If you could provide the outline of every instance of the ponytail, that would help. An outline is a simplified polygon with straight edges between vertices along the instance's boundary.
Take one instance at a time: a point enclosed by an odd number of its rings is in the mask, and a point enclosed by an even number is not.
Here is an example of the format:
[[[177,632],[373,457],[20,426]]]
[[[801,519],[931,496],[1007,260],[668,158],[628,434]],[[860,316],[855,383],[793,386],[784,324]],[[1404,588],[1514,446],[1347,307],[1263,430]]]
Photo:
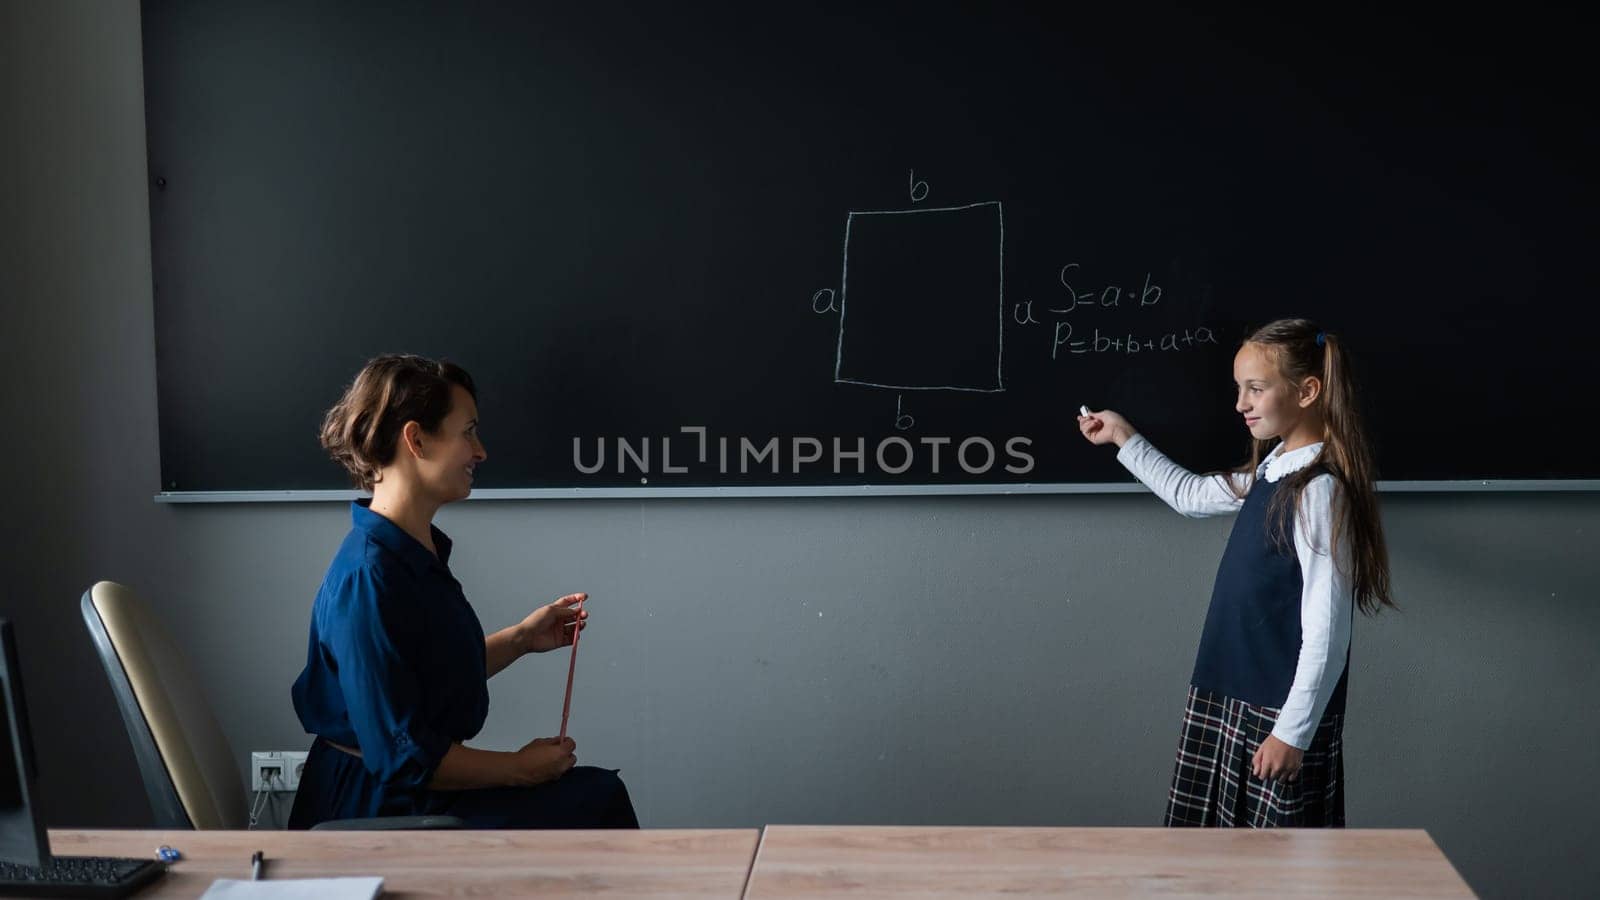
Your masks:
[[[1303,319],[1286,319],[1273,322],[1255,331],[1244,343],[1261,345],[1274,359],[1281,375],[1296,385],[1315,375],[1323,385],[1318,400],[1324,425],[1324,445],[1317,462],[1335,479],[1333,553],[1336,564],[1349,573],[1356,603],[1363,613],[1374,614],[1385,606],[1394,607],[1388,557],[1376,495],[1374,461],[1361,416],[1347,354],[1340,338]],[[1287,521],[1300,513],[1300,496],[1318,470],[1310,466],[1287,477],[1268,512],[1279,542],[1287,543]],[[1248,463],[1237,471],[1253,475],[1273,442],[1252,439]]]

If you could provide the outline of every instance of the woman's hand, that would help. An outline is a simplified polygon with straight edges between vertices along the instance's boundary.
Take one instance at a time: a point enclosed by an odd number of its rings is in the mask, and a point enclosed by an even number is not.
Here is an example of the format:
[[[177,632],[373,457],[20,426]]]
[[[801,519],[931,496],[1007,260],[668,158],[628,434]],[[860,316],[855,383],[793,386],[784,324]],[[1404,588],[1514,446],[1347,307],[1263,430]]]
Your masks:
[[[451,744],[427,785],[430,790],[453,791],[512,786],[530,786],[559,778],[575,764],[574,743],[571,739],[543,738],[531,742],[518,751],[511,752],[484,750],[468,747],[460,743]]]
[[[587,594],[581,592],[564,596],[551,603],[536,610],[518,625],[523,635],[522,644],[525,652],[544,652],[574,643],[576,632],[586,626],[587,611],[575,607],[587,600]]]
[[[1093,444],[1098,445],[1113,443],[1120,447],[1136,433],[1129,422],[1118,413],[1108,410],[1100,410],[1076,417],[1082,435]]]
[[[542,738],[533,740],[512,755],[511,782],[513,786],[526,787],[557,780],[575,765],[575,742],[570,738]]]
[[[1293,782],[1298,777],[1303,759],[1303,751],[1269,735],[1255,753],[1252,763],[1252,772],[1258,779],[1269,780],[1281,779]]]

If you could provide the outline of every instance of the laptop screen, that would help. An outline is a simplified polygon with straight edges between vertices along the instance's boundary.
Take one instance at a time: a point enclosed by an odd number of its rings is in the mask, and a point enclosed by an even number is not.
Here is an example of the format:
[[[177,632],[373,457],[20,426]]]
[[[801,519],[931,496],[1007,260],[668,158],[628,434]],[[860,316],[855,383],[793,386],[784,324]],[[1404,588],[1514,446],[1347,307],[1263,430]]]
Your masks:
[[[0,736],[0,860],[41,867],[50,857],[47,836],[34,805],[37,797],[36,776],[31,731],[29,726],[13,627],[9,620],[0,619],[0,721],[4,721],[6,733]]]

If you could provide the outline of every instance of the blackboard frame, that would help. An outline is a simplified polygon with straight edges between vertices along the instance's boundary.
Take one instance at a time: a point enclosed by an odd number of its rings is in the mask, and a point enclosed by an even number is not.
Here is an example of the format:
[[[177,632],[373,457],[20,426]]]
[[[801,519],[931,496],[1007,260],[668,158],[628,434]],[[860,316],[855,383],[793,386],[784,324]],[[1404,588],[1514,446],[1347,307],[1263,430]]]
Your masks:
[[[184,417],[188,415],[179,402],[174,404],[174,386],[185,379],[184,370],[173,368],[174,361],[194,352],[194,343],[184,344],[182,326],[194,323],[179,323],[173,314],[174,295],[187,300],[193,309],[194,297],[181,297],[187,287],[186,278],[192,274],[196,261],[193,251],[184,246],[183,236],[192,237],[193,231],[174,236],[171,215],[164,211],[167,200],[162,197],[168,190],[168,177],[173,178],[172,197],[185,190],[193,179],[193,166],[186,167],[172,160],[173,134],[190,134],[169,127],[176,114],[171,105],[174,94],[162,92],[171,87],[171,71],[175,66],[169,54],[173,46],[172,35],[162,32],[163,22],[171,23],[174,10],[187,14],[178,3],[145,0],[147,112],[150,124],[151,157],[153,265],[158,322],[158,367],[163,393],[160,404],[163,418],[163,485],[169,489],[158,492],[157,499],[163,502],[227,502],[293,500],[331,500],[354,496],[353,492],[325,489],[307,484],[302,488],[292,483],[284,485],[285,489],[261,489],[254,484],[237,490],[229,489],[226,483],[218,484],[216,478],[200,479],[201,487],[193,489],[177,489],[191,481],[184,474],[178,457],[194,434],[230,424],[196,420],[185,423]],[[1141,490],[1118,473],[1107,474],[1103,462],[1111,453],[1098,447],[1099,461],[1095,464],[1106,480],[1075,480],[1070,477],[1055,479],[1042,483],[1021,483],[1013,481],[989,481],[969,483],[897,482],[855,484],[699,484],[679,486],[652,478],[653,483],[636,486],[618,483],[603,484],[594,486],[561,484],[551,486],[509,487],[495,485],[479,489],[474,495],[483,499],[535,499],[558,498],[645,497],[838,496],[869,496],[919,494],[961,495],[966,494],[1028,494],[1115,493]],[[1497,491],[1600,490],[1600,478],[1588,477],[1597,473],[1586,461],[1569,477],[1555,478],[1533,477],[1514,477],[1410,479],[1380,481],[1380,489],[1387,491]],[[1532,145],[1551,136],[1537,132],[1549,124],[1539,117],[1552,110],[1559,109],[1557,102],[1566,96],[1565,91],[1577,90],[1570,85],[1540,82],[1540,101],[1553,104],[1523,113],[1530,124],[1527,134],[1516,134],[1511,137]],[[950,200],[948,193],[940,195],[941,202],[964,205],[1007,204],[1008,226],[1016,196],[990,190],[979,178],[977,185],[969,185],[965,195]],[[866,197],[844,197],[837,206],[836,213],[847,230],[849,217],[880,212],[896,212],[889,205]],[[1481,334],[1471,331],[1473,323],[1464,320],[1446,323],[1436,340],[1440,342],[1460,341],[1467,347]],[[1518,101],[1507,106],[1526,105],[1534,95],[1530,87],[1535,84],[1534,75],[1526,75],[1527,81],[1506,82],[1503,91]],[[1541,78],[1560,73],[1561,54],[1552,52],[1546,43],[1537,47],[1542,55],[1539,69],[1534,73]],[[1407,41],[1403,28],[1397,27],[1395,35],[1377,39],[1366,49],[1379,50],[1404,45]],[[906,209],[897,211],[912,211],[920,183],[925,196],[928,188],[916,169],[911,169],[907,179],[910,196]],[[1502,54],[1517,63],[1522,62],[1523,49],[1515,46],[1517,28],[1504,29],[1503,39],[1512,42],[1512,51]],[[1159,422],[1150,433],[1157,435],[1157,445],[1168,446],[1160,437],[1180,433],[1171,422]],[[1459,93],[1441,89],[1440,100],[1451,102],[1488,96],[1464,91]],[[1560,289],[1569,272],[1534,271],[1536,275]],[[1007,284],[1007,291],[1016,290],[1019,300],[1029,288],[1024,279],[1014,279],[1007,273],[1002,277],[1017,284]],[[1220,457],[1213,442],[1210,452],[1198,455],[1218,465],[1226,465],[1236,460]],[[1213,23],[1214,36],[1230,34],[1236,23]],[[1237,38],[1237,49],[1244,51],[1261,50],[1266,45],[1250,44],[1245,38]],[[1493,402],[1480,412],[1485,420],[1492,417],[1489,409],[1498,408],[1511,415],[1504,402]],[[1261,64],[1253,73],[1279,71],[1272,66],[1281,66],[1282,59]],[[1485,291],[1504,290],[1513,267],[1508,265],[1501,281]],[[1281,22],[1272,24],[1285,26],[1285,34],[1292,34],[1297,27],[1305,27],[1306,22]],[[217,15],[229,15],[227,4],[204,4]],[[1541,451],[1531,442],[1515,452],[1528,454],[1530,459]],[[1558,329],[1549,333],[1556,344],[1572,338]],[[1594,184],[1592,178],[1577,185],[1582,191],[1593,192]],[[1473,83],[1473,90],[1493,88],[1493,83],[1485,78],[1482,84]],[[1426,25],[1431,27],[1434,23],[1389,22],[1389,26]],[[1257,64],[1249,61],[1231,60],[1226,65],[1237,67]],[[1404,83],[1401,91],[1414,90],[1420,98],[1426,91]],[[1576,325],[1586,322],[1581,316],[1594,314],[1569,311],[1565,314],[1580,317]],[[1548,414],[1551,408],[1536,406],[1531,409],[1534,414]],[[1146,421],[1140,413],[1130,410],[1130,415],[1140,425]],[[1564,156],[1551,157],[1557,168],[1568,161]],[[1092,402],[1100,398],[1076,397],[1065,406],[1073,409],[1076,400],[1087,399]],[[1425,347],[1431,338],[1424,333],[1416,343]],[[1413,441],[1426,430],[1416,433],[1406,432],[1404,438]],[[1298,95],[1303,99],[1318,99],[1314,91]],[[1527,160],[1541,161],[1541,157],[1530,150]],[[948,191],[950,182],[936,182],[940,190]],[[1513,298],[1531,300],[1536,294],[1531,286],[1525,298]],[[1333,107],[1339,98],[1321,97]],[[1541,284],[1537,287],[1541,293],[1550,290],[1551,285]],[[1437,61],[1431,56],[1422,59],[1423,64],[1432,64]],[[192,42],[186,46],[204,48],[205,42]],[[1000,335],[1007,341],[1007,325],[1003,324]],[[1106,251],[1121,262],[1116,248]],[[1403,122],[1395,126],[1401,132],[1410,125]],[[1001,253],[1006,255],[1010,250],[1002,240]],[[346,9],[333,17],[349,16],[350,10]],[[1224,268],[1230,263],[1213,263],[1213,268]],[[1328,83],[1314,86],[1320,90],[1329,90]],[[1593,138],[1592,133],[1579,132],[1580,137]],[[1061,282],[1066,283],[1066,270],[1063,266]],[[1018,221],[1026,225],[1026,216],[1017,216]],[[1492,211],[1485,205],[1485,210],[1497,213],[1504,211],[1497,207]],[[1137,91],[1138,85],[1118,90]],[[1439,46],[1450,45],[1449,40],[1440,40]],[[1472,405],[1463,403],[1461,409],[1470,410]],[[1463,42],[1458,46],[1470,48],[1470,42]],[[319,475],[317,481],[326,482],[327,477]],[[1120,95],[1113,93],[1105,96],[1114,99]],[[1064,471],[1070,475],[1073,470],[1069,465]],[[1385,158],[1384,163],[1393,164],[1394,160]],[[1000,309],[1003,317],[1006,309],[1003,303]],[[1384,457],[1380,451],[1380,472]],[[913,52],[907,60],[918,59]],[[1107,23],[1091,22],[1092,27]],[[191,229],[198,223],[187,222]],[[1092,66],[1082,71],[1092,73]],[[1391,367],[1384,374],[1394,374]],[[1441,180],[1440,189],[1448,186]],[[1470,56],[1463,51],[1462,60]],[[843,326],[839,330],[842,344]],[[1544,258],[1530,255],[1531,260]],[[192,373],[196,369],[192,367],[185,371]],[[1359,95],[1366,100],[1372,95]],[[191,428],[187,432],[177,426]],[[1191,464],[1192,459],[1180,459]],[[1431,49],[1430,53],[1445,52]]]

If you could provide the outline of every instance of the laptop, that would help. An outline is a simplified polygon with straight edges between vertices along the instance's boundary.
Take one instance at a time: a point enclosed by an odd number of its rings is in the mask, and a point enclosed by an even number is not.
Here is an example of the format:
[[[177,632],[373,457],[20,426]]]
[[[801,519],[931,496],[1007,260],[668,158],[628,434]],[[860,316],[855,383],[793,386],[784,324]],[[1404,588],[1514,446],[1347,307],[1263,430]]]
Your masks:
[[[46,830],[36,808],[38,795],[36,767],[12,624],[0,618],[0,720],[7,732],[0,735],[0,896],[106,898],[125,897],[164,874],[165,864],[153,859],[110,857],[51,856]]]

